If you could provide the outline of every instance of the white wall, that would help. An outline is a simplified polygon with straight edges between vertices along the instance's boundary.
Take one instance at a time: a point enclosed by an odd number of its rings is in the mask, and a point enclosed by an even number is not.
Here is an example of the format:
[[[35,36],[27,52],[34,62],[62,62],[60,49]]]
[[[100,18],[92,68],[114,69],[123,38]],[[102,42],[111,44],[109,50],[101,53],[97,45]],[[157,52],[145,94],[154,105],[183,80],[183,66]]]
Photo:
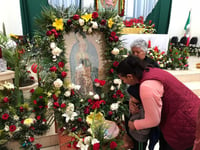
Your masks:
[[[2,31],[2,25],[4,22],[5,26],[7,35],[12,34],[22,35],[22,26],[20,10],[20,4],[19,0],[0,0],[0,31]]]
[[[186,21],[188,17],[189,11],[191,9],[190,32],[190,36],[197,36],[199,39],[199,43],[200,41],[200,19],[199,14],[200,16],[200,5],[199,0],[171,0],[173,1],[172,4],[171,15],[169,29],[168,31],[169,37],[175,36],[182,37],[184,34],[184,28]]]
[[[188,15],[190,8],[191,10],[191,36],[197,36],[199,39],[199,43],[200,41],[200,19],[199,14],[200,16],[200,11],[199,0],[172,0],[171,19],[170,18],[169,32],[168,30],[169,37],[176,35],[180,37],[184,35],[184,28]],[[6,31],[9,36],[10,33],[17,34],[22,34],[22,21],[21,23],[19,0],[0,0],[0,31],[2,31],[2,23],[4,22],[6,27]],[[86,0],[84,0],[85,4]],[[86,4],[83,5],[87,6]]]

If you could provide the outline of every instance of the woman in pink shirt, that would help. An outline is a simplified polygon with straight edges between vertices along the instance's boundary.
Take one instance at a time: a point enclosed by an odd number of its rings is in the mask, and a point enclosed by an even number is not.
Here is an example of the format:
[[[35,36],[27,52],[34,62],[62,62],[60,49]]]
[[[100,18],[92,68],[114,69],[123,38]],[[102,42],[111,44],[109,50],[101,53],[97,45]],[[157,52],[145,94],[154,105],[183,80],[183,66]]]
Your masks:
[[[155,127],[159,125],[164,139],[165,139],[166,143],[160,143],[160,150],[187,150],[192,149],[193,144],[195,139],[195,135],[197,116],[200,105],[200,99],[188,88],[182,83],[169,73],[161,69],[157,68],[153,68],[146,65],[137,57],[133,56],[129,56],[120,63],[117,69],[117,72],[121,80],[125,83],[130,85],[134,85],[140,82],[140,95],[143,106],[145,112],[144,119],[129,121],[128,125],[131,130],[138,130]]]

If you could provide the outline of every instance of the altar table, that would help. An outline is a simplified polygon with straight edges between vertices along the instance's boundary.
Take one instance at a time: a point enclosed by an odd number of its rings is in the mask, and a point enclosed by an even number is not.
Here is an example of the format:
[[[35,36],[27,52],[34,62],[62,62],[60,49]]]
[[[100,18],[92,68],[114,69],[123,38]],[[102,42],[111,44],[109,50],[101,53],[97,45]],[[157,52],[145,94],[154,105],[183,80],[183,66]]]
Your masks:
[[[169,40],[169,35],[167,34],[125,34],[123,35],[122,35],[120,39],[122,40],[124,47],[128,49],[129,50],[130,50],[130,46],[133,41],[137,39],[143,39],[147,41],[148,44],[148,40],[151,40],[151,47],[153,47],[157,46],[159,50],[167,52],[168,48]]]

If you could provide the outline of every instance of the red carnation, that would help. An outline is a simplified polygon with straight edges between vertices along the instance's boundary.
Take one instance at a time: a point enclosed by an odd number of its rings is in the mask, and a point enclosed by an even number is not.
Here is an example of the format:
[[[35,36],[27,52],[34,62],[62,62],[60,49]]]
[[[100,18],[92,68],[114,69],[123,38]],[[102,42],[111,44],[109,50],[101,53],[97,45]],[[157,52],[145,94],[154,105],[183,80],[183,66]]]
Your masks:
[[[77,14],[75,14],[73,17],[74,20],[77,20],[81,17]]]
[[[115,70],[111,68],[110,71],[110,73],[113,73],[114,71]]]
[[[58,98],[54,93],[52,96],[55,101],[59,100],[58,99]]]
[[[116,32],[112,31],[114,32],[111,32],[111,36],[114,37],[116,36]]]
[[[98,13],[97,12],[93,12],[92,15],[93,20],[94,19],[98,18]]]
[[[54,66],[50,68],[51,73],[52,72],[56,72],[57,70],[58,69]]]
[[[41,118],[41,116],[37,116],[37,120],[40,120]]]
[[[65,102],[64,104],[63,102],[60,106],[61,108],[65,108],[66,106]]]
[[[36,106],[37,102],[36,99],[35,101],[34,99],[33,102]]]
[[[101,20],[100,24],[103,25],[107,24],[106,23],[106,20],[102,19],[104,20]]]
[[[2,115],[2,119],[5,120],[7,120],[9,118],[9,114],[6,113]]]
[[[113,149],[115,149],[117,147],[117,143],[113,141],[110,143],[110,148]]]
[[[34,142],[34,137],[29,137],[29,141],[32,142]]]
[[[14,132],[16,130],[16,126],[14,125],[10,125],[9,128],[10,132]]]
[[[63,72],[62,70],[61,75],[64,79],[67,75],[68,74],[64,71]]]
[[[43,146],[42,145],[38,143],[34,145],[37,147],[35,148],[39,149]]]
[[[8,97],[4,97],[3,100],[5,103],[8,103],[9,101]]]
[[[55,32],[57,33],[54,33],[54,37],[57,38],[58,38],[59,34],[60,33]]]
[[[119,39],[119,37],[118,36],[114,36],[114,40],[116,43]]]
[[[68,19],[70,20],[67,20],[67,25],[71,25],[72,24],[72,20]]]
[[[119,62],[115,61],[113,64],[114,67],[117,67],[119,64]]]
[[[93,146],[93,150],[99,150],[100,146],[100,144],[99,143],[95,143]]]
[[[31,88],[30,93],[34,93],[34,91],[36,90],[32,89]]]
[[[59,62],[58,65],[61,69],[62,68],[64,67],[64,62]]]
[[[47,31],[46,34],[48,36],[52,35],[52,32],[51,31]]]

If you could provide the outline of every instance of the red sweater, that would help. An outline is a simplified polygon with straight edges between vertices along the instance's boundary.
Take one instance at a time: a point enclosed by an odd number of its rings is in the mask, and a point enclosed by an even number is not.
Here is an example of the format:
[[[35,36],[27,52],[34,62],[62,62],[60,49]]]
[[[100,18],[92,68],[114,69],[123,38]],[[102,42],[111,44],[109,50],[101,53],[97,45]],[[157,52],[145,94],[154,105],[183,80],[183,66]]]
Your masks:
[[[150,68],[150,71],[148,72],[145,71],[142,78],[141,83],[145,81],[146,80],[155,80],[160,81],[164,88],[164,91],[162,99],[162,104],[163,102],[161,117],[160,127],[163,134],[166,140],[171,147],[176,150],[183,150],[192,146],[194,142],[195,137],[196,123],[198,110],[200,106],[200,100],[197,95],[196,95],[188,88],[182,83],[169,73],[163,70],[156,68]],[[152,86],[147,92],[151,91],[151,89],[155,87]]]

